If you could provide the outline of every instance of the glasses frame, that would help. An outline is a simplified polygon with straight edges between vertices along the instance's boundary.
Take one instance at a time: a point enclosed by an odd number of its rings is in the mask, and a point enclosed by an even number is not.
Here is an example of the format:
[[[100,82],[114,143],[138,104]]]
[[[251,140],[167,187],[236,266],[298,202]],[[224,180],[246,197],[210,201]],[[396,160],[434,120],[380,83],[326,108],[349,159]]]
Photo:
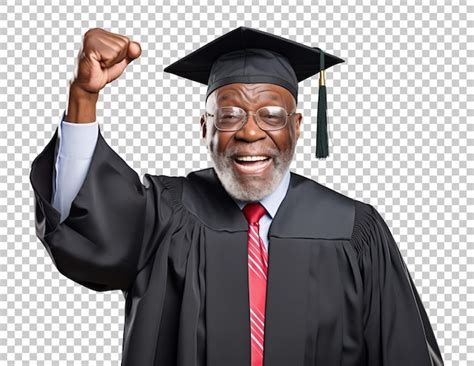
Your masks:
[[[236,106],[227,106],[221,108],[237,108],[241,110],[246,114],[241,124],[238,128],[232,129],[223,129],[219,128],[216,124],[215,114],[211,114],[206,111],[205,112],[206,117],[210,117],[213,118],[213,123],[216,129],[220,131],[227,132],[237,131],[241,129],[248,121],[249,114],[250,115],[256,116],[255,120],[259,128],[265,131],[276,131],[282,129],[287,125],[289,118],[296,114],[296,111],[286,114],[286,120],[284,125],[278,128],[270,129],[262,128],[259,119],[257,115],[260,109],[271,107],[275,107],[282,108],[286,113],[286,109],[280,106],[267,105],[269,106],[263,106],[258,109],[254,112],[250,112]]]

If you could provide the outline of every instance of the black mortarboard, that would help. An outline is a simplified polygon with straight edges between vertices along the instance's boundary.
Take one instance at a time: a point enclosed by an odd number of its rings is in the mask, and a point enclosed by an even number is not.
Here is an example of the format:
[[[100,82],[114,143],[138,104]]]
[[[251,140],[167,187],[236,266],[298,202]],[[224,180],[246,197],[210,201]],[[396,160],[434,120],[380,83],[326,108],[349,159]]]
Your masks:
[[[326,116],[327,102],[324,70],[345,61],[335,56],[327,53],[316,47],[311,47],[270,33],[247,27],[241,26],[217,38],[166,67],[164,71],[207,85],[206,99],[216,89],[224,85],[232,83],[269,83],[279,85],[289,90],[297,102],[298,98],[298,83],[315,74],[320,73],[317,128],[317,137],[316,158],[324,158],[328,156],[327,118]]]

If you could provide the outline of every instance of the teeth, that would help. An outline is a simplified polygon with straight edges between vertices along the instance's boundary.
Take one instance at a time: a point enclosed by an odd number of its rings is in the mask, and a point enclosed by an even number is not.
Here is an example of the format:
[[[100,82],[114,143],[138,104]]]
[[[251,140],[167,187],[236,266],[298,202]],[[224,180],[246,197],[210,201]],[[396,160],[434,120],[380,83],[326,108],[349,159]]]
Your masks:
[[[265,156],[244,156],[240,157],[235,158],[240,161],[256,161],[265,160],[269,157]]]

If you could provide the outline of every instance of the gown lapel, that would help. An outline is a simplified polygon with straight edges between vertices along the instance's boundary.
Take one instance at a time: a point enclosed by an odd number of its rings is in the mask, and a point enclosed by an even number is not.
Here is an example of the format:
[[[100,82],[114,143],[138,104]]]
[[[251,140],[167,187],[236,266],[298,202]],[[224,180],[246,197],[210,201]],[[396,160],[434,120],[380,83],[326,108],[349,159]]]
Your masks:
[[[187,178],[191,184],[186,185],[183,194],[183,202],[189,211],[196,215],[205,226],[206,270],[206,321],[207,343],[207,365],[221,365],[238,366],[250,364],[250,340],[248,278],[247,265],[247,221],[237,204],[226,192],[213,169],[207,169],[190,173]]]

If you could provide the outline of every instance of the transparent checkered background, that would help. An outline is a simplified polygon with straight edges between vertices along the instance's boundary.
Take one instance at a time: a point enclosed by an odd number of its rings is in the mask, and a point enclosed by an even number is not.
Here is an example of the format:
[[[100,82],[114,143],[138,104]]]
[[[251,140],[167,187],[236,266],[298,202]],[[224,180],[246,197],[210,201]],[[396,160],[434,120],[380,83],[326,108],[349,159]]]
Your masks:
[[[474,180],[473,147],[474,37],[467,32],[474,27],[474,6],[467,6],[467,0],[455,6],[429,1],[404,1],[403,5],[378,5],[375,0],[350,6],[298,1],[278,5],[239,0],[239,5],[200,6],[191,2],[158,6],[135,1],[136,5],[117,4],[95,5],[91,2],[74,5],[27,5],[23,2],[0,0],[0,137],[0,216],[0,365],[116,365],[120,364],[125,300],[120,292],[97,293],[77,285],[57,271],[34,231],[33,193],[29,180],[30,164],[51,139],[68,101],[67,81],[71,79],[83,34],[91,27],[101,27],[140,42],[143,53],[122,75],[103,90],[99,100],[97,118],[106,141],[139,173],[182,175],[211,165],[207,152],[199,137],[199,118],[204,106],[205,86],[162,72],[164,67],[217,37],[243,24],[325,49],[347,61],[327,70],[330,141],[330,156],[326,161],[315,159],[318,75],[300,83],[298,108],[304,114],[302,132],[292,169],[348,196],[373,204],[386,220],[400,248],[425,305],[447,365],[474,365],[474,211]]]

